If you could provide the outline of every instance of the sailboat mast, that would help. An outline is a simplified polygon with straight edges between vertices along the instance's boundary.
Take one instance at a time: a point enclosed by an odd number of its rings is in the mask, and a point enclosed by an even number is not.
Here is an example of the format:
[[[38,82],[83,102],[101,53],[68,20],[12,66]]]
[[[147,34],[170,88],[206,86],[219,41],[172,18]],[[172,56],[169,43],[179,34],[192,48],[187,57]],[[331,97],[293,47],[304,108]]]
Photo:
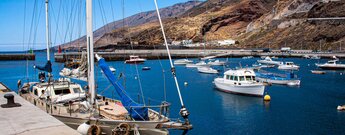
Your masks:
[[[50,38],[49,23],[49,15],[48,13],[49,9],[48,11],[49,5],[49,0],[47,0],[45,1],[46,17],[46,38],[47,54],[47,61],[50,61]]]
[[[94,58],[93,53],[94,55],[93,44],[93,38],[92,21],[92,0],[86,0],[86,19],[87,39],[87,43],[88,61],[88,82],[89,92],[91,95],[91,104],[94,104],[95,102],[95,97],[96,93],[95,88],[94,71]]]

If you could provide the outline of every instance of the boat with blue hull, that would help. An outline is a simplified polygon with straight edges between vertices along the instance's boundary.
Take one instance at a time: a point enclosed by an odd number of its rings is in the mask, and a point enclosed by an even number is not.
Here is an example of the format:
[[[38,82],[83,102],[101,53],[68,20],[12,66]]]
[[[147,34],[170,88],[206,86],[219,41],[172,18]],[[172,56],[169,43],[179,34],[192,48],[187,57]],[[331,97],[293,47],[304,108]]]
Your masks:
[[[295,74],[291,72],[284,74],[280,74],[265,72],[257,72],[256,75],[257,80],[267,83],[273,84],[288,85],[300,85],[300,78],[298,78]]]

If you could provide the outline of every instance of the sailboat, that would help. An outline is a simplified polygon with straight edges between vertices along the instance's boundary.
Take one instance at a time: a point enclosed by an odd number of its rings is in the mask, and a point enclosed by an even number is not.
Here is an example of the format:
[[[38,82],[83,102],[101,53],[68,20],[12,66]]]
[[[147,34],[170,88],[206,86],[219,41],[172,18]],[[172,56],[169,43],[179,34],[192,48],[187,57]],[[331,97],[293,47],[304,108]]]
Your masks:
[[[92,0],[87,0],[86,4],[87,20],[87,46],[88,62],[87,66],[88,78],[88,93],[85,92],[80,85],[69,81],[60,80],[60,81],[56,83],[51,81],[38,83],[30,86],[30,83],[21,89],[20,95],[25,99],[53,116],[72,128],[76,129],[82,134],[149,134],[168,135],[168,129],[175,129],[187,131],[193,128],[188,119],[189,113],[184,104],[180,91],[176,75],[175,70],[172,70],[172,74],[174,78],[181,104],[180,115],[184,118],[185,122],[180,120],[176,121],[171,120],[168,116],[170,103],[163,101],[160,105],[152,106],[148,106],[137,103],[130,97],[124,88],[111,71],[104,59],[93,52],[92,10]],[[115,89],[121,100],[110,99],[96,94],[95,80],[94,75],[94,55],[98,62],[99,66]],[[156,0],[155,0],[156,8],[158,16],[162,29],[163,36],[165,40],[165,44],[167,48],[169,59],[172,69],[174,69],[166,39]],[[50,60],[44,68],[39,67],[37,68],[42,69],[51,73],[52,72]],[[48,0],[46,0],[46,8],[48,8]]]

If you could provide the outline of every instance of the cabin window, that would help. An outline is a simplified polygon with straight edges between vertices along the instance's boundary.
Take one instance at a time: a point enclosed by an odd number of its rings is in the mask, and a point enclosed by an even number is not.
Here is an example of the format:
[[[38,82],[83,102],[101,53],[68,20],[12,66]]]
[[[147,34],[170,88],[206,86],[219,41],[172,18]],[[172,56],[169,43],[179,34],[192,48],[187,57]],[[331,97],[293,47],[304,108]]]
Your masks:
[[[73,88],[74,93],[80,93],[81,92],[80,88]]]
[[[252,80],[251,76],[245,76],[246,80],[247,81],[251,81]]]
[[[239,76],[239,80],[240,79],[239,81],[244,81],[245,81],[245,80],[244,76]]]
[[[234,80],[234,76],[231,76],[230,80]]]
[[[34,94],[34,95],[38,95],[37,89],[35,89],[33,90]]]
[[[55,94],[56,95],[65,94],[69,94],[70,92],[70,90],[68,89],[56,89],[58,90],[54,90]]]
[[[230,75],[226,75],[226,79],[229,80],[230,80]]]
[[[256,80],[254,75],[253,77],[252,75],[252,80],[255,81]]]
[[[238,76],[234,76],[234,81],[238,81]]]

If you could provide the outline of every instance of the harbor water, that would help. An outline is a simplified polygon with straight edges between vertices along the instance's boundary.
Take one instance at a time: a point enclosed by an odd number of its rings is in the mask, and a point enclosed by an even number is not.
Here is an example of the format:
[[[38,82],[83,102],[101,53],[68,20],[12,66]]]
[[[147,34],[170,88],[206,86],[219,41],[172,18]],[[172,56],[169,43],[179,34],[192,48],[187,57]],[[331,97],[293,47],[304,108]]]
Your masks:
[[[271,96],[271,102],[263,102],[263,97],[252,97],[237,95],[221,92],[215,89],[213,82],[214,78],[221,76],[225,69],[254,64],[259,58],[250,59],[232,58],[221,58],[224,61],[228,60],[228,64],[225,66],[214,67],[222,72],[218,75],[198,73],[197,69],[183,66],[177,66],[176,71],[185,105],[190,112],[190,120],[193,125],[193,129],[187,132],[190,134],[293,134],[345,134],[345,112],[337,111],[337,105],[345,105],[345,71],[327,71],[325,75],[313,74],[309,71],[316,69],[315,63],[322,63],[327,61],[326,59],[314,60],[295,58],[291,58],[277,59],[281,61],[292,61],[301,66],[300,70],[295,72],[301,79],[301,86],[295,87],[291,87],[280,85],[267,86],[265,91]],[[168,60],[163,60],[149,60],[142,64],[136,66],[134,65],[126,64],[122,61],[111,61],[107,63],[117,69],[115,74],[121,82],[125,84],[126,89],[130,95],[141,103],[145,102],[146,105],[158,105],[165,100],[165,90],[166,92],[166,100],[171,103],[170,113],[170,117],[175,118],[179,118],[180,102],[170,70],[170,65]],[[37,80],[39,71],[32,69],[33,65],[44,65],[46,61],[46,53],[36,53],[36,61],[0,61],[0,81],[6,84],[13,90],[17,91],[17,82],[20,78],[23,82]],[[98,93],[111,98],[118,98],[113,88],[97,66],[95,66],[96,70],[96,81]],[[63,67],[63,63],[57,63],[53,62],[53,74],[55,79],[60,78],[58,73]],[[182,131],[170,131],[171,134],[182,134]],[[269,71],[285,73],[276,69],[266,69]],[[151,70],[140,70],[145,66],[151,67]],[[85,86],[87,82],[75,81]],[[184,85],[185,81],[189,85]],[[144,96],[144,98],[141,93],[141,89]]]

